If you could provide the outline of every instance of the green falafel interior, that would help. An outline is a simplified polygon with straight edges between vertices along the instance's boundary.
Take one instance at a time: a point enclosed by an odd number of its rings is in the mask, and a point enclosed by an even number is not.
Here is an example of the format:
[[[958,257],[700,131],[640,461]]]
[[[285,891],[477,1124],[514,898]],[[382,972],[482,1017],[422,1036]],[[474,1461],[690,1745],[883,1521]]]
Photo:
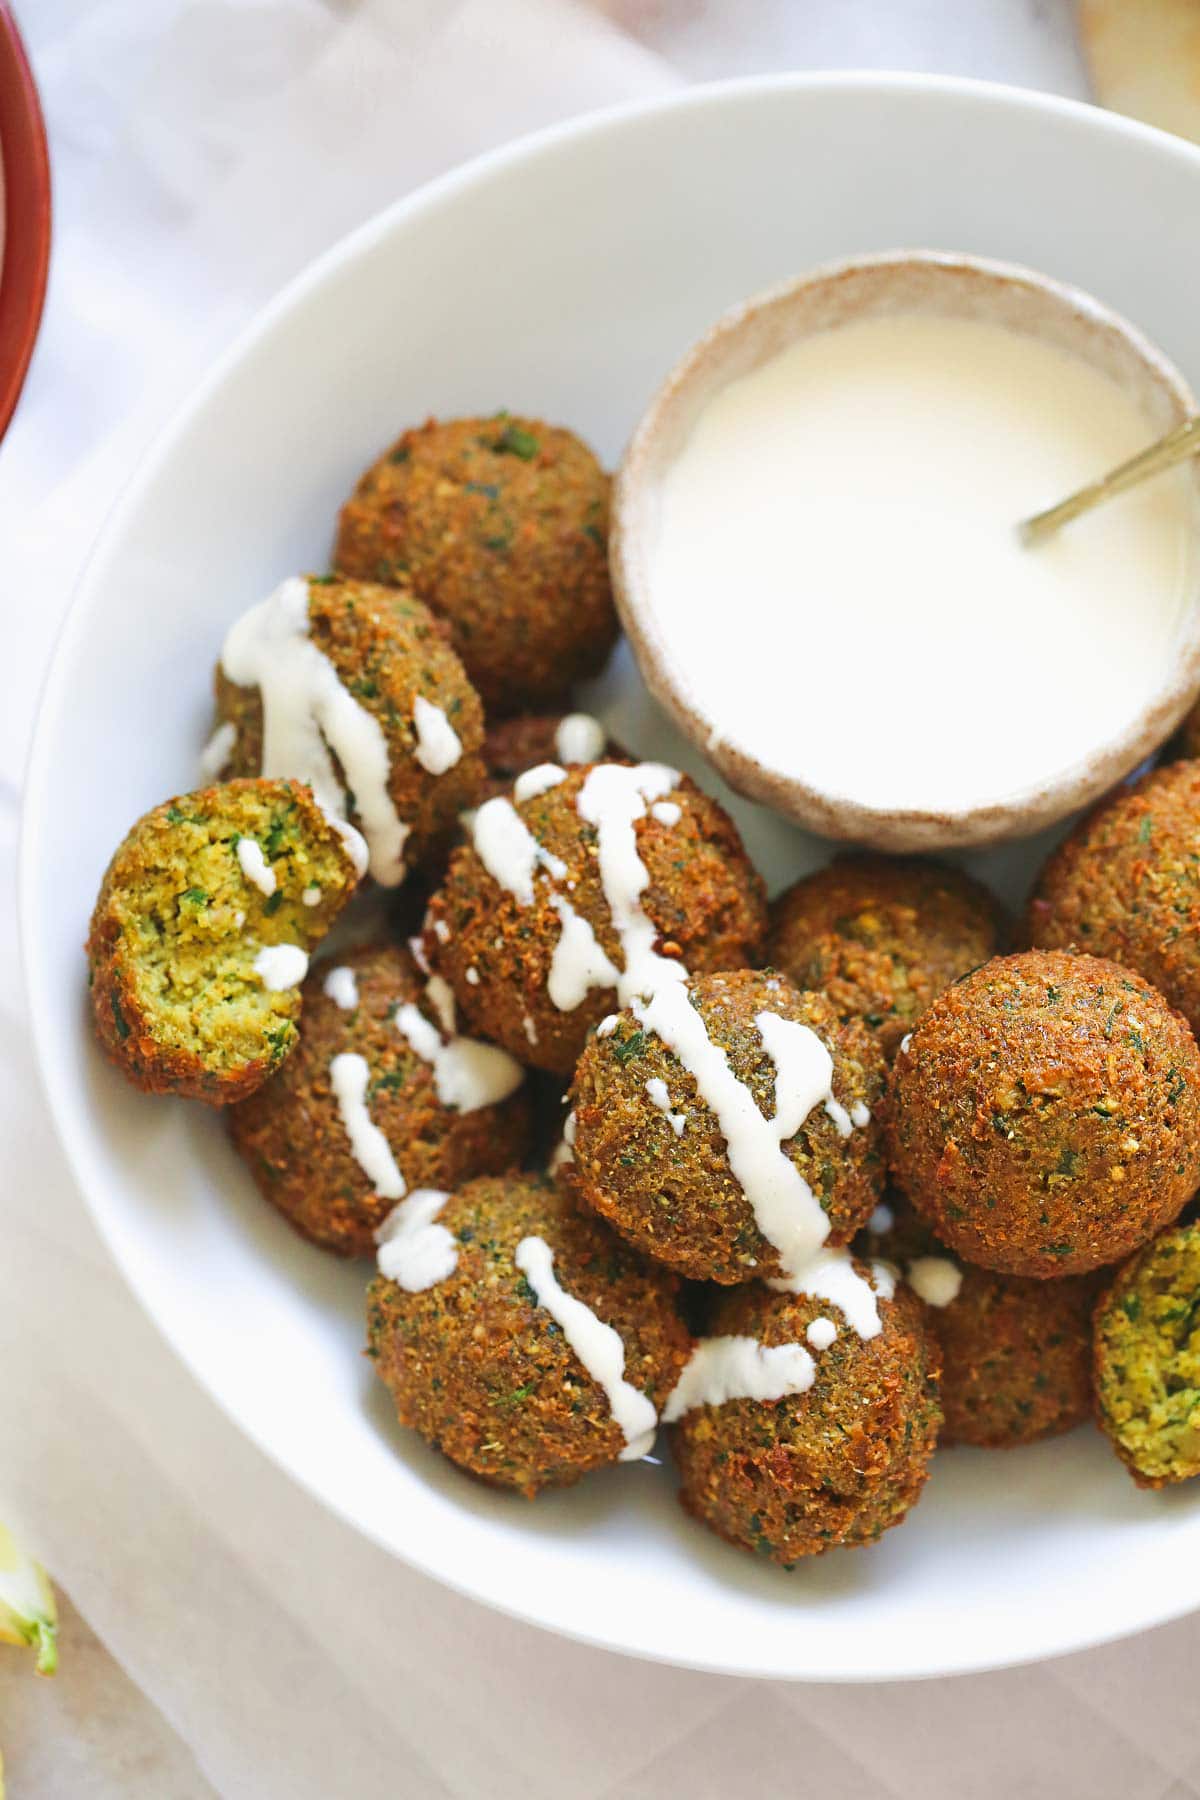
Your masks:
[[[298,987],[311,949],[325,935],[355,885],[355,871],[338,831],[299,783],[241,779],[174,798],[135,824],[109,865],[95,909],[88,944],[93,1012],[102,1044],[135,1084],[150,1091],[180,1093],[219,1104],[242,1097],[279,1065],[297,1039]]]
[[[1099,1421],[1139,1486],[1160,1487],[1200,1475],[1200,1225],[1193,1224],[1165,1231],[1124,1267],[1097,1307],[1095,1316],[1096,1396]]]

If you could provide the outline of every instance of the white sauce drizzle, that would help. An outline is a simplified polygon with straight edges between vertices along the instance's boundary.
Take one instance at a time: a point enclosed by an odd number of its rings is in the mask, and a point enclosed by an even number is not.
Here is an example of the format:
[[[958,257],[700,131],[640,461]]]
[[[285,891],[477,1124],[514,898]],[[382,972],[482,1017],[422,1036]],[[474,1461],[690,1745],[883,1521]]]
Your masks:
[[[333,664],[309,638],[309,583],[302,578],[290,578],[236,621],[227,634],[221,655],[225,675],[240,686],[259,688],[263,711],[262,775],[305,781],[341,835],[360,875],[367,865],[380,884],[394,886],[404,878],[403,852],[410,828],[400,820],[388,789],[390,768],[387,742],[380,724],[342,685]],[[331,751],[337,755],[363,824],[366,845],[346,820],[347,799],[335,772]]]
[[[564,1120],[562,1136],[550,1159],[549,1167],[551,1174],[560,1167],[574,1162],[574,1148],[577,1130],[577,1119],[574,1110],[568,1112]]]
[[[714,1112],[726,1141],[730,1164],[754,1212],[761,1233],[775,1246],[788,1273],[802,1270],[825,1240],[829,1224],[810,1187],[782,1151],[782,1142],[795,1135],[815,1104],[827,1093],[833,1065],[828,1052],[811,1030],[764,1012],[756,1018],[766,1048],[776,1062],[776,1116],[765,1120],[750,1090],[736,1077],[722,1050],[710,1041],[702,1018],[682,987],[662,987],[649,1002],[634,1001],[632,1009],[639,1022],[663,1041],[695,1079],[702,1099]]]
[[[870,1232],[877,1235],[886,1235],[894,1228],[895,1216],[892,1208],[884,1202],[880,1202],[873,1211],[867,1223],[867,1227]]]
[[[302,903],[307,907],[312,908],[320,904],[322,897],[322,890],[319,885],[313,884],[304,889],[301,896]]]
[[[416,733],[415,758],[435,778],[445,773],[461,759],[462,743],[443,710],[421,695],[416,695],[413,705],[413,720]]]
[[[413,936],[408,939],[409,950],[419,970],[427,976],[431,973],[431,966],[424,945],[422,937],[418,934]]]
[[[606,1016],[596,1028],[595,1035],[599,1038],[606,1038],[614,1032],[619,1022],[619,1014],[612,1013]]]
[[[480,975],[476,966],[472,965],[467,968],[465,972],[465,979],[469,985],[476,986],[480,984]]]
[[[402,1199],[406,1192],[406,1185],[386,1137],[370,1117],[367,1102],[370,1074],[366,1059],[357,1053],[345,1052],[334,1057],[329,1065],[330,1080],[353,1156],[375,1191],[383,1198]]]
[[[799,1293],[831,1302],[839,1307],[852,1329],[864,1340],[879,1335],[882,1326],[875,1297],[891,1298],[894,1291],[894,1280],[883,1263],[871,1263],[871,1281],[866,1280],[855,1271],[850,1252],[845,1249],[821,1249],[805,1266],[789,1277],[772,1279],[766,1284],[775,1291]]]
[[[441,1190],[417,1189],[392,1210],[376,1232],[377,1264],[381,1274],[397,1283],[408,1292],[421,1292],[450,1277],[457,1267],[458,1251],[454,1237],[447,1228],[436,1221],[449,1196]]]
[[[891,1300],[895,1294],[898,1272],[892,1263],[884,1260],[873,1260],[870,1265],[872,1282],[876,1292],[882,1299]]]
[[[652,1402],[625,1378],[625,1347],[616,1329],[601,1320],[586,1304],[563,1290],[553,1271],[553,1252],[541,1236],[527,1236],[518,1244],[514,1260],[534,1291],[538,1301],[561,1327],[567,1342],[589,1375],[607,1394],[613,1419],[627,1440],[619,1461],[638,1460],[652,1448],[657,1426],[657,1416]]]
[[[912,1040],[912,1033],[910,1032],[901,1039],[899,1047],[899,1054],[908,1055]]]
[[[518,803],[534,798],[552,789],[566,779],[566,770],[555,762],[543,762],[518,775],[513,788],[513,799]]]
[[[655,820],[668,827],[672,827],[678,823],[682,815],[682,810],[677,803],[668,801],[658,801],[651,806],[650,811]]]
[[[285,943],[261,948],[252,966],[268,991],[280,991],[297,986],[304,980],[308,966],[308,957],[305,951],[298,946]]]
[[[819,1352],[829,1348],[836,1339],[838,1334],[837,1327],[833,1321],[824,1317],[812,1321],[806,1329],[806,1341]]]
[[[443,1032],[448,1038],[456,1034],[456,1006],[453,992],[448,982],[441,975],[430,975],[425,988],[426,995],[436,1015]]]
[[[432,928],[435,936],[440,944],[445,945],[450,941],[451,935],[450,927],[445,919],[438,917],[432,921]]]
[[[598,720],[586,713],[571,713],[561,720],[555,733],[555,749],[560,762],[570,765],[596,762],[603,756],[607,741],[605,730]]]
[[[652,1104],[664,1113],[676,1135],[681,1137],[687,1125],[687,1115],[671,1110],[668,1088],[664,1080],[658,1076],[645,1081],[645,1091]]]
[[[561,1011],[572,1011],[580,1005],[592,988],[615,986],[620,974],[597,940],[590,922],[579,914],[565,897],[556,893],[549,896],[549,903],[559,916],[562,928],[553,952],[546,990],[553,1004]]]
[[[560,1140],[551,1154],[548,1165],[548,1169],[551,1174],[555,1173],[559,1168],[574,1163],[574,1153],[564,1138]]]
[[[672,1423],[699,1406],[719,1406],[737,1398],[768,1402],[808,1391],[815,1378],[815,1362],[809,1351],[798,1343],[766,1347],[750,1336],[725,1336],[700,1340],[663,1408],[663,1422]]]
[[[258,888],[263,895],[268,897],[276,893],[277,879],[274,870],[267,862],[260,844],[253,837],[241,836],[236,847],[236,855],[242,873],[246,879]]]
[[[352,967],[340,965],[330,969],[326,975],[322,985],[322,991],[328,997],[343,1011],[353,1011],[359,1006],[359,994],[355,973]]]
[[[914,1259],[908,1264],[907,1277],[908,1284],[924,1303],[939,1309],[948,1306],[957,1298],[962,1286],[963,1278],[961,1269],[949,1258],[928,1255]]]
[[[213,780],[218,777],[228,761],[237,741],[237,728],[233,721],[226,720],[217,726],[200,754],[199,765],[201,777],[206,780]]]
[[[541,865],[559,880],[566,875],[566,864],[541,848],[509,800],[502,795],[485,802],[475,813],[471,827],[474,847],[484,866],[501,887],[512,893],[523,905],[531,904],[534,898],[533,881],[535,870]]]
[[[680,780],[679,772],[661,764],[645,763],[637,765],[599,764],[590,770],[576,798],[579,816],[596,827],[598,864],[604,895],[622,948],[623,968],[616,986],[623,1006],[635,996],[648,996],[665,987],[678,987],[688,979],[682,962],[663,957],[654,948],[657,930],[640,905],[640,898],[649,882],[649,874],[638,852],[635,825],[645,815],[646,805],[668,793]]]
[[[432,1067],[437,1098],[443,1105],[463,1114],[501,1103],[523,1083],[525,1073],[520,1064],[506,1052],[493,1045],[455,1035],[453,1001],[447,984],[433,985],[440,979],[434,976],[426,990],[446,1032],[445,1038],[412,1001],[399,1006],[395,1015],[395,1024],[416,1055]]]
[[[524,1014],[523,1019],[523,1027],[525,1035],[531,1047],[535,1047],[539,1040],[536,1023],[530,1014]]]

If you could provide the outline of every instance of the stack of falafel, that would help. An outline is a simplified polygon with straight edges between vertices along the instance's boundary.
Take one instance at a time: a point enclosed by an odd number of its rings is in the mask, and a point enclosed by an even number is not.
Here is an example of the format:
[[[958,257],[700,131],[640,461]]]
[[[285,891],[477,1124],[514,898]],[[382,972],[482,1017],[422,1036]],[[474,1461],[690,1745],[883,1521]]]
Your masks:
[[[623,967],[596,836],[578,801],[598,756],[629,760],[594,727],[563,727],[572,684],[600,669],[618,634],[606,569],[608,478],[570,432],[504,414],[409,430],[366,472],[342,512],[331,576],[309,578],[308,633],[387,741],[389,788],[415,868],[396,928],[275,988],[261,972],[284,945],[317,952],[361,872],[305,786],[263,773],[263,700],[217,670],[217,718],[228,734],[220,781],[148,813],[116,852],[98,899],[88,945],[93,1012],[103,1048],[137,1086],[227,1105],[233,1140],[263,1194],[308,1240],[339,1256],[381,1255],[368,1300],[368,1350],[405,1423],[478,1478],[531,1495],[632,1455],[607,1383],[586,1367],[523,1255],[531,1238],[547,1245],[558,1286],[619,1339],[623,1382],[663,1414],[700,1338],[743,1341],[760,1360],[807,1345],[804,1381],[671,1409],[684,1506],[727,1540],[786,1566],[829,1547],[873,1541],[917,1500],[937,1441],[1008,1447],[1070,1430],[1093,1411],[1138,1483],[1156,1487],[1200,1473],[1200,1227],[1177,1223],[1200,1181],[1200,762],[1170,764],[1109,799],[1078,827],[1042,873],[1016,954],[1002,954],[1017,935],[989,893],[960,871],[913,859],[843,855],[771,904],[725,810],[681,775],[633,823],[655,956],[678,961],[705,1034],[765,1120],[784,1114],[763,1015],[816,1034],[832,1065],[830,1093],[779,1144],[875,1298],[877,1330],[857,1331],[835,1299],[793,1289],[747,1198],[718,1119],[683,1060],[602,975]],[[512,803],[555,880],[522,897],[499,881],[459,820],[534,764],[550,771]],[[399,1280],[385,1250],[407,1199],[420,1193],[450,1255],[428,1286]],[[590,933],[598,976],[577,996],[554,986],[566,894],[574,929]],[[446,767],[422,753],[418,698],[451,722],[460,751]],[[360,1079],[352,1119],[338,1073]]]

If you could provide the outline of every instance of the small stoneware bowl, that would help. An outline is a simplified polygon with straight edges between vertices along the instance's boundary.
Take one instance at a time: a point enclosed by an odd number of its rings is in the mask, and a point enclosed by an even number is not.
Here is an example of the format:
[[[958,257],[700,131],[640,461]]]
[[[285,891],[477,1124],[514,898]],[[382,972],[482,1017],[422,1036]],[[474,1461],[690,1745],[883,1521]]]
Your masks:
[[[1191,464],[1194,551],[1177,636],[1160,685],[1121,734],[1024,789],[952,810],[882,810],[772,765],[725,730],[724,722],[691,693],[656,607],[653,558],[662,483],[707,401],[726,385],[752,372],[798,339],[864,318],[911,313],[991,321],[1075,353],[1125,389],[1145,414],[1148,443],[1197,410],[1191,390],[1178,370],[1133,326],[1087,295],[1033,271],[982,259],[924,251],[889,252],[835,264],[751,299],[731,310],[683,357],[654,396],[628,447],[616,481],[610,553],[617,602],[645,681],[658,701],[735,789],[826,836],[899,852],[971,845],[1030,834],[1096,798],[1162,744],[1200,691],[1200,472]],[[730,681],[739,679],[735,619],[730,644]]]

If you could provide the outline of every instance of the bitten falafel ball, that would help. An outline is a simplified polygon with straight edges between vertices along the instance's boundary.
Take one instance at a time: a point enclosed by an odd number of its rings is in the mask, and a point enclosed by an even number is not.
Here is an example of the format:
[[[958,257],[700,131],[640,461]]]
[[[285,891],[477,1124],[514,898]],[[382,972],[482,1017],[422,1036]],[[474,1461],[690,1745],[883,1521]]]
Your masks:
[[[471,1181],[449,1197],[435,1219],[454,1267],[440,1280],[415,1292],[380,1274],[368,1297],[368,1352],[395,1401],[399,1418],[461,1467],[490,1483],[533,1495],[542,1487],[569,1485],[589,1471],[646,1454],[661,1407],[686,1363],[692,1340],[679,1315],[675,1277],[643,1261],[593,1216],[581,1212],[544,1177],[512,1176]]]
[[[1154,984],[1195,1030],[1200,1029],[1200,863],[1196,854],[1200,829],[1200,762],[1186,761],[1159,768],[1100,803],[1072,832],[1043,870],[1029,908],[1028,936],[1037,948],[1071,948],[1118,961]]]
[[[1127,969],[1095,957],[1036,951],[994,960],[953,986],[934,1002],[893,1064],[889,1117],[891,1162],[898,1182],[945,1243],[969,1261],[1001,1272],[1039,1277],[1073,1275],[1121,1259],[1176,1217],[1200,1179],[1200,1052],[1185,1022],[1150,984]]]
[[[860,1256],[889,1260],[928,1307],[927,1323],[939,1340],[942,1356],[941,1401],[944,1418],[939,1444],[963,1443],[985,1448],[1007,1448],[1062,1434],[1089,1418],[1092,1408],[1092,1309],[1104,1276],[1099,1272],[1050,1282],[1000,1274],[966,1264],[946,1250],[905,1197],[892,1188],[855,1245]]]
[[[309,1240],[343,1257],[373,1253],[376,1231],[406,1190],[452,1187],[474,1176],[501,1172],[519,1165],[530,1137],[530,1109],[521,1068],[501,1050],[456,1035],[453,1002],[438,978],[426,981],[407,949],[376,943],[318,965],[303,984],[301,1042],[277,1076],[229,1113],[233,1141],[264,1196]],[[355,1138],[365,1120],[384,1137],[392,1159],[365,1169]]]
[[[538,709],[559,700],[577,681],[600,671],[619,631],[609,581],[607,554],[609,479],[586,444],[566,429],[503,413],[492,417],[428,422],[406,432],[362,477],[341,513],[334,558],[337,569],[364,580],[402,583],[448,622],[458,651],[490,714]]]
[[[486,798],[509,793],[518,777],[542,765],[556,765],[567,767],[605,760],[627,760],[625,752],[611,740],[602,724],[586,713],[557,714],[521,714],[491,723],[485,732],[484,755],[487,768]]]
[[[827,993],[842,1018],[858,1017],[877,1031],[889,1058],[928,1004],[952,982],[1001,951],[1006,925],[999,905],[981,885],[955,869],[921,859],[855,854],[840,856],[824,868],[792,885],[771,903],[767,956],[802,988]]]
[[[480,799],[485,782],[482,705],[447,637],[446,626],[405,589],[330,576],[296,578],[308,587],[307,641],[326,657],[348,701],[379,727],[387,753],[386,793],[402,831],[402,863],[408,868],[444,848],[457,829],[459,813]],[[221,662],[215,673],[217,728],[213,741],[220,749],[222,728],[232,727],[234,735],[223,762],[224,774],[254,775],[262,769],[264,737],[262,688],[235,684]],[[311,733],[327,736],[336,758],[339,743],[322,695],[322,710],[311,723]],[[363,794],[348,793],[351,819],[362,825]],[[391,885],[398,877],[381,869],[373,847],[371,875]],[[344,790],[355,783],[334,763]],[[276,605],[287,583],[261,606]]]
[[[310,950],[325,936],[356,884],[357,870],[342,836],[299,782],[239,779],[165,801],[134,824],[108,865],[93,912],[87,943],[90,995],[96,1030],[105,1052],[137,1088],[225,1105],[247,1096],[283,1063],[296,1042],[301,986]]]
[[[733,1337],[773,1352],[789,1346],[803,1371],[805,1352],[811,1355],[811,1386],[774,1400],[735,1398],[689,1408],[672,1431],[672,1449],[681,1474],[680,1498],[685,1508],[728,1542],[786,1566],[834,1547],[872,1542],[907,1515],[927,1478],[941,1417],[938,1395],[939,1352],[919,1301],[903,1287],[877,1301],[881,1329],[874,1337],[861,1337],[832,1302],[802,1294],[774,1293],[753,1282],[723,1294],[711,1323],[712,1343]]]
[[[1119,1270],[1095,1311],[1095,1391],[1098,1422],[1139,1487],[1160,1488],[1200,1475],[1200,1224],[1189,1224],[1163,1232]]]
[[[709,1080],[698,1080],[686,1061],[649,1022],[655,1012],[635,1005],[589,1042],[579,1063],[571,1092],[573,1155],[562,1176],[580,1197],[641,1250],[694,1279],[727,1284],[782,1274],[781,1250],[760,1229],[751,1195],[754,1186],[729,1139],[737,1123],[704,1097]],[[736,1091],[732,1103],[761,1115],[760,1135],[789,1180],[805,1183],[828,1221],[828,1246],[845,1245],[869,1216],[881,1193],[884,1172],[878,1112],[886,1081],[882,1053],[872,1033],[856,1019],[844,1024],[824,996],[798,992],[783,975],[744,971],[698,977],[681,994]],[[830,1085],[821,1093],[808,1054],[813,1053]]]
[[[616,1006],[616,984],[630,956],[653,952],[696,972],[741,968],[756,959],[765,923],[765,891],[726,812],[688,778],[654,764],[602,764],[568,771],[563,780],[514,804],[504,797],[488,801],[475,815],[472,844],[454,851],[444,885],[431,900],[424,938],[426,955],[449,982],[470,1027],[527,1063],[569,1078],[591,1029]],[[630,884],[639,866],[647,880],[635,893]]]

